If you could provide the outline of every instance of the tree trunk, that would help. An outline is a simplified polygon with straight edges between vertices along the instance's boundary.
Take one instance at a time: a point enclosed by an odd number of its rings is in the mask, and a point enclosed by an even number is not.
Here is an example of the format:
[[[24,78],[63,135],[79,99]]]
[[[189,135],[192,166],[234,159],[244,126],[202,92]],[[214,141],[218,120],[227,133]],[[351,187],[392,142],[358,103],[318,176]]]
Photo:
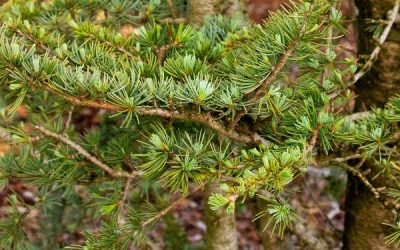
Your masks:
[[[216,14],[217,12],[217,8],[218,0],[201,0],[203,1],[195,0],[189,0],[188,3],[188,17],[189,23],[195,26],[199,26],[203,23],[205,15],[206,16],[211,16]]]
[[[214,211],[210,209],[207,203],[210,196],[213,193],[222,192],[219,188],[219,182],[216,181],[207,185],[205,189],[205,195],[204,199],[205,209],[205,222],[207,227],[205,240],[206,242],[206,250],[237,250],[238,248],[236,226],[236,219],[234,215],[228,215],[223,208]],[[201,26],[204,20],[205,16],[211,16],[216,15],[222,11],[228,11],[233,8],[231,11],[237,11],[244,10],[242,3],[247,0],[188,0],[188,19],[189,23],[195,26]],[[228,6],[228,9],[222,10],[224,6]],[[233,3],[232,5],[228,4],[231,2]]]
[[[211,16],[219,14],[223,14],[225,15],[232,16],[238,13],[242,14],[244,16],[248,15],[247,14],[248,0],[188,0],[188,17],[189,23],[195,26],[200,26],[203,22],[205,16]]]
[[[236,227],[236,220],[234,215],[228,215],[223,207],[217,210],[211,210],[207,204],[209,198],[212,193],[216,193],[221,191],[219,188],[219,182],[213,182],[215,183],[208,184],[205,189],[205,222],[207,227],[206,234],[206,250],[238,250]]]
[[[272,233],[270,229],[271,228],[266,228],[264,231],[264,229],[268,222],[269,217],[266,215],[255,221],[256,229],[257,227],[257,232],[261,240],[262,245],[264,249],[265,250],[288,250],[291,248],[288,248],[286,242],[283,240],[279,239],[279,237],[276,233]],[[268,204],[266,200],[256,197],[253,202],[252,206],[253,214],[255,215],[258,213],[267,209]],[[284,239],[286,239],[286,235],[285,234]]]
[[[384,237],[387,233],[388,227],[381,223],[394,223],[394,216],[382,206],[368,189],[355,177],[349,175],[346,202],[346,211],[344,241],[344,249],[356,250],[371,249],[383,250],[384,249],[395,249],[390,246],[385,245]],[[356,90],[359,97],[356,102],[356,111],[362,111],[372,106],[381,107],[387,102],[390,97],[400,91],[400,35],[399,24],[393,26],[391,33],[383,46],[378,59],[374,64],[372,70],[359,81],[356,85]],[[387,19],[387,12],[393,8],[394,0],[355,0],[359,9],[358,26],[358,44],[359,54],[369,54],[376,45],[372,40],[371,34],[364,30],[367,26],[365,18],[382,19]],[[391,180],[382,175],[371,183],[376,187],[390,187]],[[372,170],[368,177],[373,176],[378,171],[377,167],[367,162],[363,166]]]

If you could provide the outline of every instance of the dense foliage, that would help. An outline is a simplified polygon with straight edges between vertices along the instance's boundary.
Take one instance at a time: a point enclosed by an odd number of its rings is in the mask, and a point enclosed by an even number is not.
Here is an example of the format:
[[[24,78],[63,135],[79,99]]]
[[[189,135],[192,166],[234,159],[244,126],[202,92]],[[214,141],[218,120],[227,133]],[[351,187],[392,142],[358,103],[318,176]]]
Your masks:
[[[138,244],[162,217],[159,212],[166,205],[165,197],[171,191],[185,195],[214,181],[220,182],[222,192],[213,194],[207,202],[212,209],[225,207],[227,213],[234,213],[236,205],[258,195],[268,200],[269,206],[255,217],[271,216],[269,226],[282,234],[296,214],[286,201],[291,192],[285,187],[295,178],[305,173],[310,164],[340,166],[360,177],[368,186],[369,180],[356,167],[367,160],[381,168],[380,174],[397,181],[399,153],[396,149],[399,139],[400,97],[395,97],[384,107],[365,114],[349,114],[353,97],[354,75],[366,69],[353,58],[343,58],[341,47],[337,45],[338,38],[345,35],[341,13],[335,9],[336,1],[317,0],[292,3],[274,14],[262,25],[250,24],[244,18],[221,15],[206,18],[201,28],[186,23],[186,1],[77,0],[33,1],[8,2],[1,7],[0,47],[1,125],[8,132],[13,147],[0,161],[1,185],[16,177],[35,187],[39,199],[33,205],[25,204],[15,195],[10,196],[10,210],[1,222],[0,245],[2,249],[40,249],[57,247],[61,224],[67,221],[71,232],[78,230],[84,233],[86,242],[70,248],[95,249],[126,249],[133,243]],[[390,209],[397,213],[400,190],[370,186],[371,191]],[[78,127],[70,120],[85,109],[91,109],[100,119],[89,128]],[[43,211],[35,238],[29,238],[22,225],[30,218],[30,212]],[[400,236],[400,229],[393,221],[395,231],[387,240],[395,244]],[[15,113],[22,106],[27,110],[28,116],[21,121]],[[100,222],[95,229],[90,220]]]

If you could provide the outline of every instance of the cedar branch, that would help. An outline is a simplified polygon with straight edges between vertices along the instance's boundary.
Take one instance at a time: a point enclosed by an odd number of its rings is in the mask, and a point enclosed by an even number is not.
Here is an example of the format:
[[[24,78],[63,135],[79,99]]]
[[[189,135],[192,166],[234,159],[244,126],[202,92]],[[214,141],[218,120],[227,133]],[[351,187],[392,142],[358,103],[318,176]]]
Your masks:
[[[247,110],[250,110],[265,93],[268,88],[272,85],[276,78],[278,74],[284,67],[291,54],[292,54],[297,46],[300,42],[300,38],[304,33],[306,28],[308,15],[306,12],[306,19],[301,26],[298,38],[290,43],[278,61],[272,68],[271,71],[266,78],[259,82],[255,87],[245,93],[250,94],[254,92],[253,96],[248,100],[249,104],[244,107],[244,109],[237,114],[230,126],[231,128],[235,128],[237,124],[240,120],[247,112]]]
[[[194,193],[204,188],[205,185],[204,184],[197,187],[187,195],[182,197],[175,201],[169,206],[165,208],[158,213],[154,216],[146,220],[141,224],[142,228],[145,227],[155,221],[158,220],[168,213],[170,210],[176,207],[181,203],[189,196]]]
[[[41,132],[43,134],[48,137],[50,137],[62,142],[75,150],[90,162],[97,166],[105,172],[110,176],[114,178],[136,178],[141,176],[141,172],[134,172],[130,173],[123,171],[115,170],[111,168],[111,167],[104,163],[94,156],[89,153],[83,148],[79,145],[71,140],[61,135],[55,133],[49,130],[48,130],[41,126],[35,126],[35,128]]]
[[[262,143],[255,134],[253,135],[249,135],[236,132],[238,131],[227,129],[220,121],[214,120],[216,119],[209,114],[203,114],[188,112],[173,110],[173,111],[160,108],[149,108],[142,107],[134,109],[134,112],[146,116],[157,116],[171,119],[188,121],[197,122],[207,126],[214,130],[220,134],[227,137],[239,142],[250,145],[257,145]],[[74,105],[94,108],[122,112],[128,110],[124,107],[100,101],[88,100],[83,100],[79,98],[67,95],[61,93],[57,90],[48,86],[44,86],[44,89],[70,102]]]

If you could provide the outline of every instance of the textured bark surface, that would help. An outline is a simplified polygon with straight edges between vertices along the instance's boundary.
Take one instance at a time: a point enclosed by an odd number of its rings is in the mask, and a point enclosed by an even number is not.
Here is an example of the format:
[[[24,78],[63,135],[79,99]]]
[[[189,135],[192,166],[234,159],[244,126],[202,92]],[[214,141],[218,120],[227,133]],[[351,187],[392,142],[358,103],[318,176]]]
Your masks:
[[[238,248],[237,237],[236,224],[235,215],[228,215],[223,207],[217,210],[211,210],[209,206],[205,205],[205,220],[207,228],[206,233],[206,250],[237,250]],[[218,183],[213,183],[206,186],[205,193],[205,204],[207,204],[208,199],[212,193],[220,192]]]
[[[191,24],[195,26],[200,26],[203,22],[205,16],[211,16],[219,14],[223,14],[225,15],[232,16],[240,12],[244,16],[246,16],[248,11],[248,0],[188,0],[188,19]]]
[[[215,15],[217,12],[217,5],[219,1],[217,0],[189,0],[188,3],[188,15],[189,23],[190,23],[195,26],[199,26],[203,23],[204,17],[208,15],[209,16]]]
[[[373,196],[371,192],[355,177],[349,175],[349,179],[346,202],[346,212],[344,242],[344,249],[356,250],[373,249],[381,250],[388,249],[396,249],[393,247],[385,245],[384,235],[387,235],[389,228],[381,224],[385,222],[394,223],[394,218],[390,212],[386,210]],[[361,79],[356,85],[356,92],[359,97],[356,102],[356,111],[362,111],[368,109],[372,106],[381,107],[387,102],[390,97],[400,92],[400,32],[399,25],[395,24],[388,38],[383,46],[378,59],[374,64],[370,72]],[[386,19],[388,11],[393,8],[394,0],[355,0],[359,9],[358,26],[358,47],[360,55],[369,54],[375,46],[375,42],[371,38],[371,34],[364,30],[368,25],[365,21],[366,18],[380,19]],[[376,187],[390,187],[391,181],[382,175],[371,183]],[[366,163],[363,168],[371,168],[372,172],[367,177],[371,177],[378,171],[377,166]]]
[[[374,64],[370,72],[361,79],[356,85],[357,94],[359,97],[356,104],[356,109],[360,111],[373,106],[382,106],[387,102],[388,98],[400,92],[400,23],[395,23],[385,43],[382,47],[378,60]],[[388,11],[392,9],[394,4],[394,0],[355,0],[359,10],[358,25],[358,50],[360,55],[367,55],[373,50],[376,45],[370,34],[364,30],[370,25],[366,23],[366,19],[382,19],[386,20]]]

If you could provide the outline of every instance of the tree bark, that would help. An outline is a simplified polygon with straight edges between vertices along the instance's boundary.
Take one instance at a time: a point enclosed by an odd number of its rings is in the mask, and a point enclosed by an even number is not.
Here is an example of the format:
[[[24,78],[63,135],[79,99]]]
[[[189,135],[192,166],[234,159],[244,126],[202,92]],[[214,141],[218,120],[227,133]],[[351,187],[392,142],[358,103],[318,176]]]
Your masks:
[[[272,233],[267,227],[264,231],[264,229],[268,222],[269,217],[268,216],[264,216],[254,222],[257,229],[257,232],[261,240],[262,245],[264,249],[265,250],[281,250],[285,249],[289,250],[291,248],[289,248],[284,240],[279,239],[279,237],[276,233]],[[262,211],[263,211],[267,208],[268,204],[266,200],[256,197],[253,201],[252,206],[253,214],[255,215]],[[285,234],[284,239],[286,239],[286,235]]]
[[[203,22],[205,16],[213,16],[218,14],[222,14],[230,16],[240,13],[244,16],[248,15],[247,14],[248,0],[188,0],[188,17],[189,23],[195,26],[200,26]]]
[[[188,3],[188,17],[189,23],[195,26],[199,26],[203,23],[205,15],[206,16],[212,16],[216,14],[217,12],[217,5],[219,1],[217,0],[189,0]]]
[[[219,182],[215,182],[207,185],[205,189],[205,221],[207,229],[206,232],[206,250],[238,250],[237,236],[236,225],[236,220],[234,215],[230,215],[226,213],[225,208],[221,208],[217,210],[211,210],[207,204],[209,198],[212,193],[216,193],[221,191],[219,188]]]
[[[384,237],[387,233],[388,227],[381,223],[394,223],[394,216],[382,206],[378,200],[374,197],[370,190],[363,185],[356,177],[349,175],[345,208],[346,210],[344,241],[344,249],[356,250],[371,249],[383,250],[396,248],[385,245]],[[395,24],[382,48],[378,59],[373,65],[371,71],[357,82],[356,86],[356,90],[358,97],[356,101],[356,111],[363,111],[370,108],[371,106],[382,107],[388,100],[393,95],[400,92],[400,32],[399,25]],[[387,12],[393,8],[394,0],[355,0],[359,9],[358,24],[358,46],[359,54],[369,54],[376,45],[371,36],[365,29],[368,25],[365,18],[382,19],[387,19]],[[383,175],[371,182],[376,187],[391,187],[391,181]],[[377,167],[367,162],[363,166],[372,170],[368,177],[374,176],[378,171]]]
[[[210,196],[213,193],[222,192],[219,188],[219,182],[216,181],[207,185],[205,189],[204,203],[205,205],[205,221],[207,229],[205,238],[207,250],[238,250],[236,223],[236,219],[234,215],[228,215],[223,207],[217,210],[211,210],[207,203]],[[212,16],[217,14],[221,11],[221,7],[229,1],[227,0],[188,0],[188,19],[189,23],[195,26],[201,26],[204,20],[205,16]],[[232,0],[240,2],[245,0]],[[234,5],[236,9],[239,5]]]

